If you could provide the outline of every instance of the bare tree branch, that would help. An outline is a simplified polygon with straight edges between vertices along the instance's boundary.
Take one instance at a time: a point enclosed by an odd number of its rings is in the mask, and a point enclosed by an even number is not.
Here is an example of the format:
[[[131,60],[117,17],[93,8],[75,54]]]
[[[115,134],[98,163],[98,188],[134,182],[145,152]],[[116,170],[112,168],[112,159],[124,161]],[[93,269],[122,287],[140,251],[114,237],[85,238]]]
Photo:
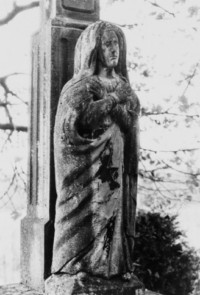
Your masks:
[[[199,68],[199,63],[196,63],[195,67],[192,73],[192,74],[189,75],[184,79],[188,81],[188,82],[183,92],[182,96],[185,95],[186,92],[188,88],[191,84],[192,82],[192,80],[195,76],[197,72],[198,66]]]
[[[153,176],[149,174],[151,173],[146,173],[149,175],[145,175],[143,172],[142,174],[140,170],[139,172],[139,176],[142,178],[150,180],[153,182],[164,183],[177,184],[181,184],[185,185],[185,182],[180,180],[168,180],[160,177],[160,178],[153,177]]]
[[[5,93],[6,100],[9,93],[10,94],[14,96],[19,100],[25,104],[28,105],[28,102],[27,102],[22,99],[14,92],[8,87],[7,83],[7,79],[11,77],[12,76],[19,75],[23,75],[23,73],[13,73],[9,74],[5,76],[0,77],[0,84],[3,89],[4,89]],[[10,104],[6,102],[6,105]],[[3,106],[1,103],[0,106]]]
[[[21,132],[19,131],[23,132],[27,132],[28,131],[28,127],[24,126],[19,126],[15,125],[8,123],[10,124],[0,124],[0,130],[7,130],[16,131]]]
[[[148,170],[145,165],[143,160],[140,161],[140,162],[144,169],[145,170],[139,169],[139,175],[141,178],[145,178],[151,180],[153,182],[164,183],[185,184],[184,180],[183,182],[179,180],[175,180],[165,179],[162,177],[155,176],[154,173],[148,171]]]
[[[12,117],[8,108],[6,104],[5,109],[5,111],[9,120],[9,121],[12,126],[14,126]]]
[[[168,169],[168,167],[166,166],[161,166],[163,167],[158,167],[150,169],[146,170],[148,169],[143,170],[145,169],[140,169],[141,172],[150,173],[152,174],[153,173],[157,171],[162,170]]]
[[[199,62],[197,63],[196,64],[192,73],[193,74],[187,75],[188,76],[184,79],[187,80],[187,84],[182,93],[180,97],[185,96],[186,93],[189,87],[191,86],[193,78],[194,78],[197,72],[197,70],[199,66]],[[177,101],[176,101],[165,111],[168,112],[176,103],[177,105]]]
[[[194,173],[180,170],[167,163],[163,160],[161,161],[169,168],[177,172],[188,175],[192,176],[197,177],[200,175],[200,173]]]
[[[9,102],[1,102],[0,100],[0,107],[4,107],[4,109],[7,105],[11,105],[10,104]]]
[[[5,192],[4,192],[2,196],[0,196],[0,200],[1,200],[7,195],[8,195],[9,190],[10,190],[14,183],[14,181],[16,177],[15,169],[12,177],[12,178],[8,187]]]
[[[8,74],[4,76],[0,77],[0,81],[3,80],[4,80],[12,76],[19,75],[28,75],[26,73],[20,72],[15,72]]]
[[[7,142],[11,142],[11,137],[13,133],[13,130],[4,130],[9,132],[5,132],[7,133],[7,137],[2,146],[0,152],[2,152],[6,146]]]
[[[4,25],[6,24],[14,18],[17,16],[15,15],[17,15],[23,11],[31,9],[35,7],[38,7],[39,5],[39,1],[34,1],[26,5],[20,6],[18,6],[14,1],[13,6],[13,8],[4,18],[0,19],[0,26]]]
[[[17,187],[15,183],[17,175],[16,172],[16,166],[14,169],[12,178],[9,185],[8,186],[5,192],[4,192],[2,196],[0,196],[0,201],[4,203],[0,206],[0,209],[4,208],[7,204],[11,205],[13,209],[13,213],[15,213],[15,217],[17,212],[17,211],[14,204],[12,199],[15,194],[16,189]],[[7,201],[4,201],[4,197],[6,197]]]
[[[190,115],[186,114],[175,113],[166,111],[160,112],[145,112],[143,108],[142,110],[142,114],[140,115],[145,116],[150,116],[165,115],[179,116],[184,117],[195,118],[199,118],[200,116],[199,114],[194,114]]]
[[[163,187],[162,191],[170,191],[171,192],[182,191],[186,192],[184,191],[188,191],[188,188],[183,188],[169,189],[164,188],[166,189],[164,189]],[[156,189],[155,188],[147,187],[140,185],[137,186],[141,189],[143,189],[147,191],[155,191]]]
[[[150,116],[167,115],[178,116],[182,117],[191,118],[193,119],[200,118],[200,115],[198,114],[189,114],[183,113],[185,114],[170,112],[170,109],[172,109],[172,107],[178,103],[179,103],[179,100],[176,100],[171,106],[164,111],[159,112],[151,111],[145,111],[145,110],[143,107],[141,110],[141,115],[144,116]],[[193,78],[196,76],[199,65],[197,62],[192,73],[186,76],[187,77],[183,80],[186,81],[187,81],[187,83],[182,93],[179,97],[179,98],[184,96],[186,93],[189,87],[191,86]],[[194,104],[190,104],[190,107],[199,105],[198,103]]]
[[[152,2],[148,0],[146,0],[148,3],[160,9],[174,17],[175,17],[175,14],[171,12],[165,8],[157,4],[156,2]]]
[[[189,152],[197,150],[200,150],[200,147],[196,147],[198,148],[188,148],[186,149],[182,148],[184,149],[169,150],[156,150],[143,148],[139,148],[142,150],[156,153],[162,152],[163,153],[169,153],[167,152],[171,153],[184,152]]]

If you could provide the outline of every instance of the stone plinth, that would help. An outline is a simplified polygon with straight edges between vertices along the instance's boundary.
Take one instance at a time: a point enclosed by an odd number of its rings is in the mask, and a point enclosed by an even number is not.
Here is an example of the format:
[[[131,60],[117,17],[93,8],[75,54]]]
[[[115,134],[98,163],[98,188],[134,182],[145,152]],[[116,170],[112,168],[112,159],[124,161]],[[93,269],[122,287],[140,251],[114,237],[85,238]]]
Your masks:
[[[0,295],[43,295],[43,293],[40,293],[31,289],[26,286],[22,284],[9,284],[11,285],[0,286]]]
[[[0,295],[36,295],[44,295],[44,293],[41,293],[31,289],[26,286],[22,284],[9,284],[11,285],[0,286]],[[137,293],[134,295],[161,295],[163,294],[153,292],[148,290],[145,290],[145,292],[141,289],[137,289],[135,293]],[[134,294],[133,292],[132,294]]]
[[[66,274],[54,275],[47,279],[45,283],[45,294],[48,295],[107,295],[134,295],[136,290],[143,287],[141,283],[137,279],[133,279],[129,281],[125,281],[120,279],[113,279],[107,280],[102,278],[96,277],[91,277],[84,273],[79,273],[78,275],[70,276]]]

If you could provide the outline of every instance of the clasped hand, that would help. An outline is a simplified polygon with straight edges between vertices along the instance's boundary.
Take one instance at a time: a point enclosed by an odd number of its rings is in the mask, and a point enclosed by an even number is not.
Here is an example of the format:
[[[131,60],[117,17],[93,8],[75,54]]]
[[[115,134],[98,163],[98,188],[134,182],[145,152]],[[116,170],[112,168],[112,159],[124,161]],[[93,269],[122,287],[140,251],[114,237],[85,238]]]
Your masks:
[[[92,81],[92,83],[86,85],[88,92],[92,93],[94,95],[95,101],[97,100],[101,100],[107,98],[108,94],[105,87],[99,82],[95,80],[96,81]],[[122,89],[121,87],[117,87],[115,90],[115,92],[109,93],[109,96],[111,96],[115,99],[117,103],[122,104],[127,102],[127,99],[130,94],[130,91],[127,92],[127,89]]]

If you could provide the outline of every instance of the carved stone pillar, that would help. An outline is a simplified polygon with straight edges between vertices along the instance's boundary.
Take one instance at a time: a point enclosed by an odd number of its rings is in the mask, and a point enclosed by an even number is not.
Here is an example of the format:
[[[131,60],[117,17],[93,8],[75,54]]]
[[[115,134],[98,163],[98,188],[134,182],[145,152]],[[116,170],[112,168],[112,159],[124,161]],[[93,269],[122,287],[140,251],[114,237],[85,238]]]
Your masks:
[[[28,195],[27,216],[22,220],[21,229],[21,258],[22,280],[23,283],[35,289],[40,291],[44,289],[44,280],[50,275],[54,229],[53,229],[55,210],[56,193],[55,188],[54,166],[53,153],[53,129],[58,99],[63,85],[72,77],[73,71],[73,66],[74,48],[77,40],[81,32],[90,23],[99,19],[99,0],[41,0],[40,4],[42,17],[40,32],[33,37],[32,64],[32,94],[30,108],[30,150],[28,188],[29,186]]]

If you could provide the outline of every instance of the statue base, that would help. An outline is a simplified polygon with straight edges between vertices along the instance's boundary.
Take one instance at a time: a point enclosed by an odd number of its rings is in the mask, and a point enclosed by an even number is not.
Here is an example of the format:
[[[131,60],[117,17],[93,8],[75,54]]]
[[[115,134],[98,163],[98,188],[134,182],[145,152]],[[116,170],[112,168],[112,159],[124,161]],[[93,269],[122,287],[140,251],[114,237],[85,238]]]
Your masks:
[[[119,278],[112,279],[108,280],[98,277],[92,277],[85,273],[78,273],[80,274],[70,276],[66,274],[59,274],[53,275],[46,280],[45,285],[45,294],[48,295],[134,295],[137,289],[142,289],[143,285],[136,277],[132,278],[128,281],[123,280]]]

